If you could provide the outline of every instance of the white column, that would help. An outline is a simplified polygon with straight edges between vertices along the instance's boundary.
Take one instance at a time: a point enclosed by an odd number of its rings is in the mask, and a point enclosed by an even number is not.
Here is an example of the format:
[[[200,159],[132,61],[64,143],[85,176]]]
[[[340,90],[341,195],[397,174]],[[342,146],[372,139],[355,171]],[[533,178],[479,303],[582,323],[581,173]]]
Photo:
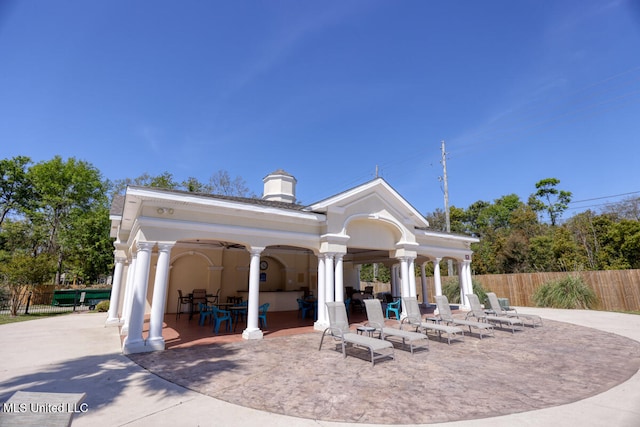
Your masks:
[[[156,242],[137,242],[137,260],[133,288],[133,295],[128,332],[123,344],[123,353],[126,354],[148,351],[145,347],[145,343],[142,336],[144,320],[146,297],[148,286],[149,272],[151,252]]]
[[[401,296],[410,297],[409,282],[408,257],[403,257],[399,260],[401,261],[400,267],[401,281]]]
[[[354,287],[354,289],[359,290],[360,290],[361,276],[361,266],[360,264],[356,266],[357,276],[357,282]]]
[[[126,258],[122,257],[115,257],[115,263],[113,279],[113,283],[108,314],[105,326],[112,326],[120,324],[120,320],[118,315],[119,311],[120,296],[120,292],[122,288],[123,270]]]
[[[471,260],[465,260],[464,263],[466,271],[466,275],[467,279],[469,293],[473,293],[474,292],[470,265],[471,264]]]
[[[326,302],[335,302],[335,280],[334,273],[335,275],[334,264],[334,254],[328,252],[325,256],[325,272],[326,296]]]
[[[392,296],[396,296],[400,294],[398,291],[399,286],[398,285],[399,280],[398,279],[398,266],[399,265],[395,264],[391,266],[391,290]]]
[[[415,278],[415,259],[413,258],[409,258],[408,273],[409,271],[409,286],[410,296],[413,297],[417,297],[416,283]]]
[[[335,302],[344,302],[344,286],[343,279],[344,281],[343,274],[344,274],[343,269],[343,254],[336,254],[335,257]]]
[[[460,262],[459,266],[460,268],[460,277],[464,284],[464,306],[469,307],[470,305],[466,296],[468,294],[473,293],[473,288],[470,271],[470,261],[465,260]]]
[[[155,350],[165,350],[165,342],[162,336],[162,328],[168,288],[170,263],[170,255],[173,244],[158,243],[158,256],[152,301],[149,329],[149,336],[145,344]]]
[[[400,260],[401,262],[400,267],[401,279],[400,277],[402,287],[401,292],[401,297],[411,297],[410,289],[409,270],[409,266],[408,257],[401,257]],[[405,319],[406,315],[406,307],[402,304],[402,309],[401,318]]]
[[[425,267],[426,263],[424,262],[423,262],[420,267],[421,267],[421,284],[423,300],[423,305],[426,306],[429,304],[428,301],[428,291],[426,275]]]
[[[467,283],[467,278],[465,272],[464,262],[459,260],[458,265],[458,275],[460,290],[460,304],[465,307],[469,307],[468,298],[467,300],[466,294],[469,293],[468,290],[469,287]]]
[[[441,296],[442,294],[442,284],[441,279],[440,268],[439,264],[441,260],[441,258],[437,258],[433,261],[434,265],[434,278],[435,292],[436,296]]]
[[[326,302],[326,291],[325,274],[326,276],[325,258],[324,254],[318,254],[318,261],[317,274],[318,278],[317,289],[318,293],[317,298],[317,308],[318,312],[316,314],[317,318],[313,329],[320,330],[324,330],[328,325],[325,302]]]
[[[132,258],[127,272],[127,277],[121,319],[123,325],[120,332],[121,336],[126,336],[128,332],[131,309],[134,291],[134,280],[137,261],[137,254],[134,250],[130,258]]]
[[[260,256],[264,248],[262,247],[255,247],[250,250],[251,261],[250,259],[249,284],[248,302],[247,313],[247,326],[242,335],[244,339],[263,339],[263,334],[259,327],[258,317],[259,311],[259,296]]]
[[[392,296],[397,295],[396,290],[396,284],[395,269],[395,265],[390,266],[390,291]]]

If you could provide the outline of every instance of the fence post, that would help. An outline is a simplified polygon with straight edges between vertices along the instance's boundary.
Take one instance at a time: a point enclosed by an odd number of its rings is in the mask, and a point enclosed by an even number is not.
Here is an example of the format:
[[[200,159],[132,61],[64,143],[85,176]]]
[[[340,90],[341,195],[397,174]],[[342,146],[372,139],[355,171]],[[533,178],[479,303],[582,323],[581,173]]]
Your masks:
[[[75,292],[73,308],[73,312],[75,312],[76,311],[76,307],[78,303],[78,293],[79,293],[77,289],[76,288]]]
[[[29,314],[28,312],[32,295],[32,291],[30,291],[28,297],[27,303],[25,309],[25,313],[23,314],[27,315]]]

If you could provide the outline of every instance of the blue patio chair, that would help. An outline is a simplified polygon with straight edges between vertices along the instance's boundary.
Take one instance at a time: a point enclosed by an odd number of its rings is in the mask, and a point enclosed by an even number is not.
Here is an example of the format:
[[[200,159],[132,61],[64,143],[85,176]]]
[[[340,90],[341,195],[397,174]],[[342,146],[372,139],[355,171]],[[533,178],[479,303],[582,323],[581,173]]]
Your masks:
[[[400,320],[400,308],[401,300],[397,300],[399,301],[388,303],[386,308],[386,312],[385,314],[388,319],[390,318],[390,313],[394,314],[396,319]]]
[[[227,322],[226,327],[230,333],[232,329],[232,321],[231,312],[226,310],[222,310],[215,306],[212,306],[212,317],[214,324],[214,334],[218,334],[221,323],[225,321]]]
[[[267,321],[266,319],[267,311],[270,305],[269,303],[265,303],[259,306],[259,322],[262,322],[262,326],[265,330],[267,327]]]
[[[213,313],[212,306],[208,306],[202,303],[199,303],[199,314],[200,312],[199,325],[203,327],[205,319],[209,317],[210,322],[212,321],[211,317]]]
[[[302,318],[306,318],[309,311],[314,311],[314,308],[313,304],[306,302],[303,300],[298,298],[297,300],[299,308],[298,313],[298,315],[302,317]]]

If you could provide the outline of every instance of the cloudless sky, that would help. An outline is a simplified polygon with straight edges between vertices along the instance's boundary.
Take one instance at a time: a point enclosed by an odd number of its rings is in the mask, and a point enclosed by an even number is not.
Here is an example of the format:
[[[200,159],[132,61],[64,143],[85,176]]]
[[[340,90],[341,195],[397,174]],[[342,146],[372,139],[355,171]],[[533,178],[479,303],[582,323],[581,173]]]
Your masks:
[[[193,176],[203,182],[220,169],[243,178],[254,194],[262,195],[262,178],[280,167],[298,178],[297,198],[307,205],[375,178],[376,170],[422,214],[443,208],[441,141],[446,143],[450,204],[464,209],[477,200],[491,201],[514,192],[525,202],[539,180],[551,177],[561,180],[559,188],[574,193],[571,213],[640,194],[640,2],[620,0],[559,0],[405,1],[351,0],[303,1],[292,0],[238,1],[90,0],[24,1],[0,0],[0,159],[24,154],[37,162],[58,156],[88,161],[111,180],[170,172],[178,182]]]

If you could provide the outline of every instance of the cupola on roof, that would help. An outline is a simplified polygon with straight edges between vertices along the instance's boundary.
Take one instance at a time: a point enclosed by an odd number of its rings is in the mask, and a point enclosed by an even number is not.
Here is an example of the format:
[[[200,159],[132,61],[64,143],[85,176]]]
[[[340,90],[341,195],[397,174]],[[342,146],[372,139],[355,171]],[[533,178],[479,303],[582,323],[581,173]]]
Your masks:
[[[278,169],[270,174],[263,178],[264,188],[262,199],[265,200],[283,202],[294,203],[296,199],[295,192],[295,187],[297,182],[296,178],[282,169]]]

